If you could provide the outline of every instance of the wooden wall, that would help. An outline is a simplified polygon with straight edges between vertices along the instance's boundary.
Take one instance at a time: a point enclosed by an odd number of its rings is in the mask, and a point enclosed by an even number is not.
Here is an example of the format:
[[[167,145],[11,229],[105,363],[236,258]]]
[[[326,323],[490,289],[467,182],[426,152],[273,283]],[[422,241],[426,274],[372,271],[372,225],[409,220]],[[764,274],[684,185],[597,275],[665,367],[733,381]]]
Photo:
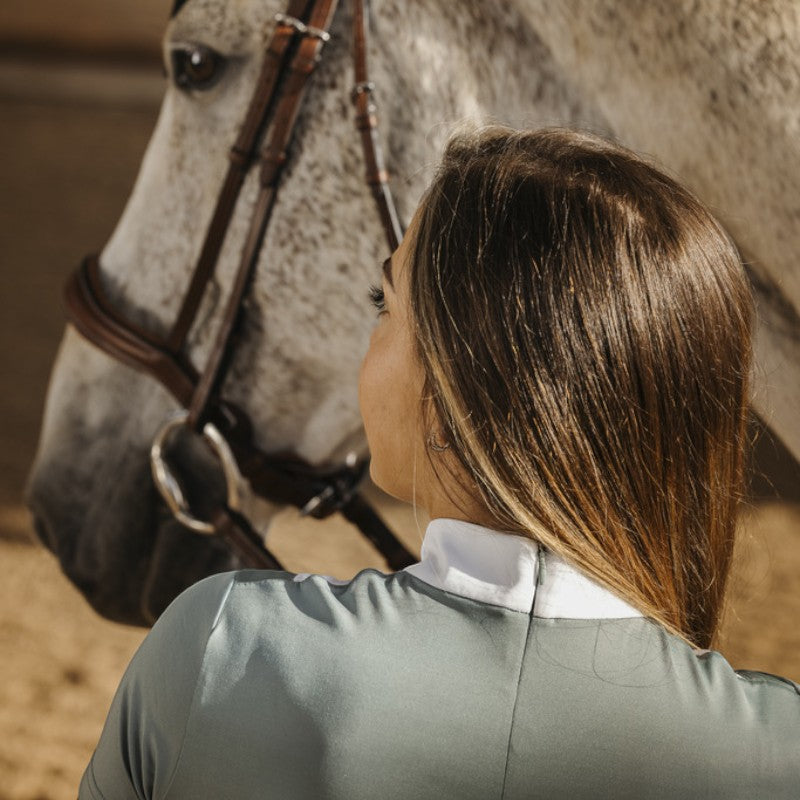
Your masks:
[[[160,58],[159,45],[172,5],[172,0],[33,0],[29,2],[12,2],[8,0],[0,5],[0,54],[16,56],[64,55],[128,61],[135,60],[154,60]]]

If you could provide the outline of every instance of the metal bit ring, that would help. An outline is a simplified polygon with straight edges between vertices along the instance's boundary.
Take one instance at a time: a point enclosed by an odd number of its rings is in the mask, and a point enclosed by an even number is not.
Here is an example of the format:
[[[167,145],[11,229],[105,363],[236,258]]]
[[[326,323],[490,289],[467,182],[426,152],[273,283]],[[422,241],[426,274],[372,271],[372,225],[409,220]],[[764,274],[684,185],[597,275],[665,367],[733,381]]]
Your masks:
[[[169,435],[176,429],[186,424],[188,417],[188,411],[180,411],[171,415],[158,431],[151,446],[150,453],[151,471],[155,485],[174,517],[183,525],[198,533],[209,535],[215,533],[215,528],[211,522],[200,519],[193,514],[179,483],[171,471],[165,457],[164,449]],[[202,432],[202,437],[217,457],[225,478],[227,495],[227,506],[233,510],[240,510],[239,484],[242,477],[230,447],[218,429],[212,423],[205,423]]]

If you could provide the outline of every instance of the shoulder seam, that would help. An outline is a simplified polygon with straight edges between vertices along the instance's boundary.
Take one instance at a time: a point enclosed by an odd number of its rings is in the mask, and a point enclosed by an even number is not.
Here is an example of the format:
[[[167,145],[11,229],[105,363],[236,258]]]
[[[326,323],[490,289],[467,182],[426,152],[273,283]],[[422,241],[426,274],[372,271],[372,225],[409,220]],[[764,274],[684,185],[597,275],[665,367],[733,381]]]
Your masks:
[[[236,582],[235,574],[231,578],[219,604],[217,611],[209,631],[206,642],[206,650],[211,633],[214,631],[218,624],[229,597]],[[205,658],[205,651],[204,656],[203,661]]]
[[[94,754],[93,754],[87,769],[87,780],[86,785],[93,799],[94,800],[105,800],[105,796],[101,790],[97,782],[94,771]]]
[[[212,634],[216,628],[236,582],[236,573],[232,573],[229,577],[227,586],[220,600],[218,608],[207,634],[202,656],[197,673],[191,700],[186,714],[179,752],[176,758],[163,798],[168,798],[183,755],[190,720],[196,704],[197,696],[208,650],[208,645]]]
[[[738,678],[747,682],[747,683],[781,687],[791,691],[800,696],[800,684],[796,683],[790,679],[777,675],[760,671],[748,670],[733,670]]]

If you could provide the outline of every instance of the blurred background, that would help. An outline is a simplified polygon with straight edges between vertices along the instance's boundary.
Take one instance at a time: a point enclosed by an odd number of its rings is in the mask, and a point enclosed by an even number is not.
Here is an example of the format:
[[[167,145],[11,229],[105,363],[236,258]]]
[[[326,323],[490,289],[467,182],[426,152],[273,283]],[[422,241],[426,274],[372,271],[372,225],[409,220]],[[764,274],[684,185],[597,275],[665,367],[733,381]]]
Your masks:
[[[40,800],[75,797],[78,781],[95,745],[113,692],[144,631],[109,623],[96,616],[61,573],[53,557],[35,544],[21,499],[26,474],[34,453],[49,371],[64,324],[60,293],[65,277],[87,251],[99,251],[111,233],[131,189],[165,89],[159,45],[172,0],[40,0],[36,4],[6,3],[0,6],[0,287],[4,307],[0,319],[0,558],[3,568],[0,598],[0,800]],[[720,649],[736,668],[760,669],[800,679],[800,471],[779,445],[763,433],[756,452],[751,504],[743,517],[730,609]],[[382,567],[375,555],[337,523],[318,523],[299,530],[291,514],[275,530],[277,552],[282,531],[292,530],[291,548],[314,548],[319,525],[326,525],[327,547],[310,561],[285,559],[290,568],[345,574],[365,565]],[[383,513],[398,529],[416,527],[408,508],[386,502]]]
[[[170,9],[169,0],[78,0],[68,3],[48,0],[35,3],[0,4],[0,290],[4,307],[0,319],[0,405],[0,560],[3,570],[0,621],[0,799],[75,798],[78,782],[99,734],[113,691],[143,632],[106,622],[97,617],[61,574],[54,558],[32,543],[29,520],[20,502],[26,474],[34,453],[49,371],[63,327],[60,286],[84,252],[103,245],[123,208],[156,117],[163,88],[159,43]]]

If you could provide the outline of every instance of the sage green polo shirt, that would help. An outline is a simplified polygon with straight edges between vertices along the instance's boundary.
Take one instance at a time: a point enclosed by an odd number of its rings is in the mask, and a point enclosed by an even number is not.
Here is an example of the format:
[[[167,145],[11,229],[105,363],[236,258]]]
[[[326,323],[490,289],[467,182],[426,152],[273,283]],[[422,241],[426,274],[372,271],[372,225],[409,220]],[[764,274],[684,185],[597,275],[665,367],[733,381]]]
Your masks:
[[[455,520],[437,519],[426,529],[421,562],[393,575],[365,569],[349,582],[263,570],[214,575],[187,590],[167,610],[137,651],[117,691],[100,742],[81,783],[80,798],[217,798],[465,800],[560,798],[775,800],[800,798],[800,686],[766,673],[736,672],[718,652],[697,652],[570,565],[526,539]]]

